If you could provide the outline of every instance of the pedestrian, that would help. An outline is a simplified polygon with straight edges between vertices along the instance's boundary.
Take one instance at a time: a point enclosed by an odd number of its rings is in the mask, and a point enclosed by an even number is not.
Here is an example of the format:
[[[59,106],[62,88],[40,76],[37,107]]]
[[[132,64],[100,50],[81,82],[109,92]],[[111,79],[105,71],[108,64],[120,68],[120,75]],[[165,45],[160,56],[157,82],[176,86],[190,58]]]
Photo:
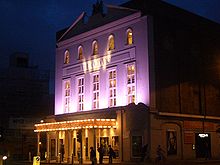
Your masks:
[[[62,163],[64,159],[65,150],[64,149],[64,144],[61,144],[60,151],[61,156],[60,154],[61,157],[60,160]]]
[[[157,155],[156,160],[156,164],[160,164],[163,163],[164,159],[165,161],[164,153],[165,153],[163,149],[162,149],[160,145],[158,145],[156,153]]]
[[[141,150],[141,162],[144,162],[147,151],[148,147],[148,144],[147,144],[143,146]]]
[[[112,150],[111,145],[109,145],[109,153],[108,151],[109,157],[109,164],[112,164],[112,158],[115,157],[115,153],[113,149]]]
[[[209,146],[208,142],[205,142],[204,146],[205,148],[205,160],[208,160],[206,159],[210,160],[211,158],[210,149],[209,151]]]
[[[92,165],[95,165],[96,157],[95,150],[92,148],[94,147],[90,147],[90,160],[92,161]]]
[[[99,155],[99,164],[103,164],[103,160],[104,150],[102,143],[98,149]]]

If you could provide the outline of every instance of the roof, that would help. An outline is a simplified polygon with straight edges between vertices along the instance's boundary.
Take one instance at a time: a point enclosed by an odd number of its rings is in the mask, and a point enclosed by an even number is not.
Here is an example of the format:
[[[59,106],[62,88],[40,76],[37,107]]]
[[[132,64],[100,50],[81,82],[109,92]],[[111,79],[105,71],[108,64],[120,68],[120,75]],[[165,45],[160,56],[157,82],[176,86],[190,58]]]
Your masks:
[[[85,12],[82,13],[71,26],[62,30],[58,32],[57,33],[57,42],[63,41],[73,37],[80,34],[96,28],[104,25],[122,18],[135,13],[138,11],[136,10],[124,7],[108,5],[106,5],[107,12],[105,13],[97,13],[89,17],[87,16]],[[88,19],[88,20],[85,19],[89,18]]]

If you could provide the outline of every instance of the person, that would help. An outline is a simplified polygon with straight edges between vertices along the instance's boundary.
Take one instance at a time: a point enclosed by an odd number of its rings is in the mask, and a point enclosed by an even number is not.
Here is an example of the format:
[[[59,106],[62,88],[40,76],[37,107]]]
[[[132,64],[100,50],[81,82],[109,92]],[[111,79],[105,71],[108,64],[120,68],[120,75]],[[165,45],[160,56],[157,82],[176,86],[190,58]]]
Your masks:
[[[141,150],[141,162],[144,162],[145,157],[147,152],[148,146],[148,144],[147,144],[143,146]]]
[[[210,149],[209,151],[209,146],[208,142],[205,142],[204,146],[205,148],[205,160],[208,160],[206,159],[210,160],[211,158]]]
[[[111,145],[109,145],[109,153],[108,151],[109,157],[109,164],[112,164],[112,159],[115,155],[115,153],[113,149],[112,150]]]
[[[103,164],[103,160],[104,150],[102,143],[98,149],[99,155],[99,164]]]
[[[156,164],[161,164],[164,160],[164,151],[159,144],[156,151],[157,156],[156,159]]]
[[[64,144],[61,144],[60,152],[61,156],[61,157],[60,161],[63,162],[65,152],[64,149]]]
[[[92,165],[95,165],[96,155],[94,150],[93,147],[90,147],[90,160],[92,161]]]

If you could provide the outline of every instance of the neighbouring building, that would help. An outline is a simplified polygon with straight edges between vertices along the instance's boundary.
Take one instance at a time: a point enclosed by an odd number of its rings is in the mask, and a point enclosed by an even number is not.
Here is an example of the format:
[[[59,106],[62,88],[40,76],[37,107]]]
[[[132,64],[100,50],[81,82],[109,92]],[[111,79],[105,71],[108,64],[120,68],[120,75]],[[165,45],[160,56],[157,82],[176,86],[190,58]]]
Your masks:
[[[0,130],[1,134],[0,141],[0,150],[1,154],[8,154],[11,160],[28,160],[32,156],[37,154],[35,150],[37,138],[33,130],[34,123],[38,122],[46,115],[51,114],[51,109],[53,109],[53,98],[49,92],[49,72],[44,70],[40,70],[38,67],[30,65],[29,54],[22,52],[16,52],[10,56],[9,66],[4,68],[0,68],[0,107],[1,111],[0,122]]]
[[[55,112],[53,116],[46,117],[43,123],[35,124],[35,131],[38,137],[38,154],[41,154],[42,136],[47,139],[44,143],[47,160],[65,161],[70,162],[78,159],[82,147],[82,161],[89,160],[89,147],[95,147],[97,157],[99,157],[97,149],[101,144],[104,148],[104,157],[108,155],[109,145],[116,151],[116,161],[136,161],[140,159],[142,147],[147,143],[151,159],[155,159],[157,146],[161,145],[165,152],[166,159],[193,159],[205,157],[204,151],[208,151],[213,158],[219,158],[220,153],[218,149],[220,144],[220,113],[219,109],[220,99],[220,26],[216,23],[161,1],[149,0],[144,1],[138,0],[132,0],[120,6],[107,5],[104,11],[102,0],[93,5],[92,15],[88,19],[85,13],[81,14],[71,26],[57,33],[55,92]],[[82,141],[81,145],[78,141]]]

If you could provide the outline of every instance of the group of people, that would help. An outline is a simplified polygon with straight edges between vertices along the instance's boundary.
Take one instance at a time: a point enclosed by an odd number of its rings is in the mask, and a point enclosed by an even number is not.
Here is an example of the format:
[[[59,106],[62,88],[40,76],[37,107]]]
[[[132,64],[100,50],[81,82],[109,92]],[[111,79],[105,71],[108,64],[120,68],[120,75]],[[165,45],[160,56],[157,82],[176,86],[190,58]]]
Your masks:
[[[165,151],[162,149],[160,145],[158,145],[156,152],[156,156],[155,163],[157,164],[161,164],[165,159],[164,155]],[[148,148],[148,144],[147,144],[143,146],[141,150],[141,162],[144,162],[146,158],[147,160],[149,157]]]
[[[109,149],[108,153],[109,159],[109,164],[113,164],[112,163],[113,158],[114,158],[116,157],[115,152],[112,148],[111,145],[109,145]],[[99,164],[103,164],[104,149],[102,143],[98,149],[99,155]],[[90,147],[90,160],[92,161],[92,165],[95,165],[96,161],[96,153],[93,147]]]

